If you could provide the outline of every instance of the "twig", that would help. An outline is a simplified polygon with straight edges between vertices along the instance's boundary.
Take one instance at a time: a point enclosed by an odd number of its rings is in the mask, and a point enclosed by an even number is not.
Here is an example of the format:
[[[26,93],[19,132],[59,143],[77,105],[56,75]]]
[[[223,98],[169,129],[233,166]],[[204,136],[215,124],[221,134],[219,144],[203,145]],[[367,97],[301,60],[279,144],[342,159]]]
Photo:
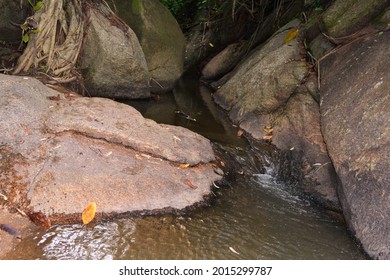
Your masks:
[[[42,171],[45,167],[47,162],[49,161],[49,157],[47,157],[44,162],[42,166],[39,170],[35,175],[31,181],[30,185],[27,191],[27,195],[30,191],[30,190],[35,182],[35,181],[38,176]]]

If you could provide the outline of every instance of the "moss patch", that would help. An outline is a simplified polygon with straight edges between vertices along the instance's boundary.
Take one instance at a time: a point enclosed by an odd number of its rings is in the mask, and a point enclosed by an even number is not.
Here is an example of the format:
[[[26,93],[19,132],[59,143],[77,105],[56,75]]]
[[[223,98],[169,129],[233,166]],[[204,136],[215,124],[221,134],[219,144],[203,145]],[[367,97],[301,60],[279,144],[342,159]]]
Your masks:
[[[132,3],[132,11],[137,14],[142,14],[144,10],[143,5],[141,1],[142,0],[135,0],[131,1]]]

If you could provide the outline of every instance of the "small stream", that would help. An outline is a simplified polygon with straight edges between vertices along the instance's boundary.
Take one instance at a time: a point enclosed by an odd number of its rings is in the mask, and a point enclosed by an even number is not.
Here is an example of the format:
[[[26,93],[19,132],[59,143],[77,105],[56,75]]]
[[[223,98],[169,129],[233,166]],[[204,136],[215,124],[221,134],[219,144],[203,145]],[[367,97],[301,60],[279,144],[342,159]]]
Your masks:
[[[255,170],[250,174],[238,175],[230,185],[215,189],[215,198],[210,207],[204,208],[184,216],[165,216],[121,219],[96,224],[92,227],[86,227],[79,224],[53,227],[47,230],[41,230],[24,240],[16,249],[7,256],[8,259],[158,259],[365,259],[364,255],[348,234],[341,215],[314,206],[306,200],[294,194],[287,185],[279,184],[271,175],[272,171],[259,173]],[[227,120],[223,112],[214,106],[210,93],[206,87],[199,85],[197,78],[190,75],[184,77],[178,84],[173,93],[159,96],[158,100],[130,102],[146,117],[159,122],[183,126],[199,133],[231,151],[236,151],[244,165],[246,161],[245,152],[248,145],[244,139],[236,136],[237,130]]]

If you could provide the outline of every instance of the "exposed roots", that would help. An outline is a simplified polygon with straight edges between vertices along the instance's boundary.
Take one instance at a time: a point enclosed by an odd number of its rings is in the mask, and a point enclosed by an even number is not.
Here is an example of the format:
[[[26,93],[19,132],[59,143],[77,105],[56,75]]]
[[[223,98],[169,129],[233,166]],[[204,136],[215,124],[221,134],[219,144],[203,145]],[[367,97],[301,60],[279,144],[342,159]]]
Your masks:
[[[43,75],[49,78],[49,83],[66,83],[76,81],[80,76],[76,70],[76,65],[82,45],[84,32],[84,18],[81,4],[81,0],[50,0],[44,2],[43,7],[34,14],[33,18],[38,24],[38,28],[37,32],[30,32],[27,47],[19,59],[13,74],[26,73],[28,72],[33,75]]]

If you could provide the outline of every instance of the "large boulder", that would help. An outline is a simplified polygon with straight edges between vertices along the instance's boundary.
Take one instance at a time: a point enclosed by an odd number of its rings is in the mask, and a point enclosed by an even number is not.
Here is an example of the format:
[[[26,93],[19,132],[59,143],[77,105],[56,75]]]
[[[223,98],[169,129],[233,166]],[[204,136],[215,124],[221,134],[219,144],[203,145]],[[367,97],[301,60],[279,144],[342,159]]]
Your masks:
[[[122,23],[111,14],[111,20],[106,16],[96,9],[91,8],[89,15],[89,25],[86,34],[87,34],[81,56],[81,65],[85,86],[87,91],[87,95],[114,98],[125,98],[129,99],[144,98],[150,97],[149,78],[148,70],[144,54],[135,33],[128,27]],[[105,13],[110,14],[109,9]]]
[[[167,125],[160,125],[151,120],[144,119],[139,112],[127,105],[101,98],[88,98],[59,93],[46,87],[35,79],[0,75],[0,115],[1,119],[0,154],[1,165],[0,192],[8,198],[6,205],[20,209],[31,216],[37,213],[44,215],[54,222],[79,221],[81,211],[91,201],[96,201],[99,217],[105,217],[116,214],[131,213],[148,214],[181,211],[195,205],[201,205],[206,197],[210,195],[212,183],[220,177],[209,162],[215,159],[209,140],[184,128]]]
[[[216,102],[229,112],[231,119],[236,122],[240,122],[250,113],[269,113],[275,110],[282,104],[286,102],[303,79],[307,73],[306,67],[302,67],[302,62],[299,61],[301,46],[296,38],[285,45],[284,40],[291,28],[297,28],[299,24],[299,20],[294,20],[282,28],[277,32],[278,36],[273,36],[267,43],[256,51],[234,70],[234,74],[224,86],[216,92],[215,97]]]
[[[321,134],[319,106],[313,97],[316,90],[316,84],[315,79],[309,79],[305,82],[309,71],[302,56],[302,46],[298,38],[285,42],[286,37],[292,29],[299,27],[299,20],[294,20],[279,30],[267,43],[257,50],[234,70],[234,75],[214,94],[215,101],[228,111],[230,118],[253,137],[259,140],[272,138],[272,143],[282,151],[288,154],[286,158],[293,159],[295,167],[291,171],[291,175],[302,181],[305,192],[310,193],[319,202],[331,209],[340,210],[339,204],[335,187],[335,174],[327,153],[326,147]],[[302,179],[301,174],[305,175]]]
[[[390,3],[390,0],[337,0],[324,12],[322,19],[325,27],[330,36],[335,37],[340,37],[350,35],[363,27],[371,21],[375,17],[381,13]]]
[[[112,2],[114,2],[118,16],[132,28],[137,35],[145,55],[151,79],[151,88],[152,92],[159,92],[168,91],[172,89],[175,83],[180,77],[183,71],[185,43],[184,36],[176,20],[167,8],[161,4],[159,0],[131,0],[117,0]]]
[[[390,162],[390,74],[389,70],[390,58],[390,32],[378,33],[378,31],[352,42],[327,57],[321,64],[321,121],[323,134],[326,141],[329,153],[340,180],[338,191],[346,221],[354,234],[362,244],[365,250],[372,258],[383,259],[390,259],[390,174],[389,170]]]

